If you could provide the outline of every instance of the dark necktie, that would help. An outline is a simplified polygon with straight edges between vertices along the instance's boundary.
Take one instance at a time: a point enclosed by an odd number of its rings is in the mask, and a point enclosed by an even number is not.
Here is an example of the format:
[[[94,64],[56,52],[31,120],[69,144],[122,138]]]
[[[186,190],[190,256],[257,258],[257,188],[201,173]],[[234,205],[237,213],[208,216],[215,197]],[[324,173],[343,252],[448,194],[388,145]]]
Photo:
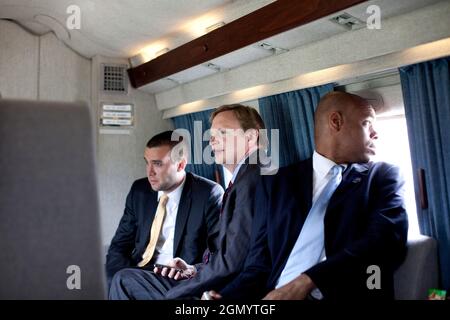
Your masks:
[[[227,188],[226,189],[223,196],[222,201],[220,213],[220,216],[222,216],[223,210],[228,197],[228,196],[233,184],[231,180],[230,181]]]

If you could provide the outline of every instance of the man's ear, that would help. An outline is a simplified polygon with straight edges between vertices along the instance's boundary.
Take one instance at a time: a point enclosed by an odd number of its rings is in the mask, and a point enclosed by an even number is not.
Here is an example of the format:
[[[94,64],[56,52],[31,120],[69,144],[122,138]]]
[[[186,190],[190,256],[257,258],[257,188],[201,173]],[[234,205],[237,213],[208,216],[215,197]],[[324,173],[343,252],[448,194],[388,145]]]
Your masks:
[[[343,118],[341,113],[337,111],[335,111],[331,113],[328,119],[329,119],[329,125],[332,130],[337,132],[341,130],[343,123]]]
[[[182,157],[179,162],[177,167],[177,171],[179,172],[185,170],[187,163],[187,161],[185,157]]]
[[[254,129],[248,129],[245,133],[245,135],[249,145],[253,146],[258,144],[258,138],[259,134],[258,130]]]

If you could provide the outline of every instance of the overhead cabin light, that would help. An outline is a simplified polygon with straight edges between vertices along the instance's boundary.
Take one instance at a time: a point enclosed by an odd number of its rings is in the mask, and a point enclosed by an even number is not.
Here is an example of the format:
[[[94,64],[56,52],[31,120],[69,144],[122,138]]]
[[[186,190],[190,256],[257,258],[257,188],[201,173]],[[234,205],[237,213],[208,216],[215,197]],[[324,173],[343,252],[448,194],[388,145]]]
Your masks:
[[[213,27],[213,26],[217,25],[217,22],[223,19],[222,15],[221,15],[216,12],[210,12],[201,16],[189,21],[182,26],[181,30],[190,34],[193,38],[197,38],[204,35],[205,33],[209,32],[208,29]],[[221,26],[219,24],[216,28]]]
[[[289,50],[284,48],[277,47],[265,42],[264,43],[260,43],[259,46],[262,49],[269,51],[273,54],[280,54],[286,52],[290,51]]]
[[[168,77],[165,79],[171,82],[176,84],[177,85],[183,84],[181,82],[172,78]]]
[[[331,21],[347,29],[348,30],[353,30],[358,29],[364,26],[365,24],[364,22],[357,18],[345,12],[341,14],[330,19],[330,21]]]
[[[138,54],[129,58],[129,61],[132,67],[135,67],[140,65],[146,62],[146,60],[143,54],[141,53]]]
[[[262,43],[258,45],[260,46],[260,47],[265,50],[271,50],[273,48],[272,45],[271,45],[267,43]]]
[[[215,64],[211,63],[207,63],[202,65],[208,68],[218,72],[222,71],[222,68],[219,66]]]
[[[168,48],[164,48],[160,50],[153,53],[151,50],[144,50],[138,54],[129,58],[130,63],[132,67],[135,67],[145,63],[171,50]]]
[[[160,50],[155,53],[155,58],[159,56],[168,52],[169,50],[170,52],[170,49],[166,47],[167,48],[164,48]]]
[[[156,57],[169,51],[168,45],[168,41],[163,39],[162,39],[144,47],[145,48],[141,49],[138,55],[136,55],[136,59],[131,59],[137,61],[141,60],[144,61],[140,64],[147,62],[156,58]],[[142,57],[137,57],[140,55]]]
[[[219,22],[214,24],[206,28],[205,29],[206,33],[208,33],[221,27],[225,25],[225,22],[221,21]]]

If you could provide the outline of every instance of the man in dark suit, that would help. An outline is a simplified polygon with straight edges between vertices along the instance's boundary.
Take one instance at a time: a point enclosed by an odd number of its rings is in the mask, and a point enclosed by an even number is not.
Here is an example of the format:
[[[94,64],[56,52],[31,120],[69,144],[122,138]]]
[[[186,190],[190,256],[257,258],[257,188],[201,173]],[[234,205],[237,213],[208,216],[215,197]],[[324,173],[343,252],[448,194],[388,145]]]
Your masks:
[[[266,144],[266,136],[260,136],[260,129],[264,129],[264,123],[255,109],[240,105],[226,105],[217,109],[211,116],[212,123],[210,144],[214,152],[216,162],[225,166],[232,174],[231,182],[225,193],[220,218],[220,232],[218,238],[218,251],[205,255],[205,260],[203,264],[191,265],[180,259],[174,259],[170,264],[173,268],[155,268],[154,273],[140,270],[130,270],[127,277],[123,277],[112,287],[113,293],[110,297],[116,299],[184,299],[199,298],[206,289],[213,287],[222,288],[239,274],[248,253],[252,221],[254,212],[254,204],[252,200],[259,177],[263,169],[258,160],[259,148],[264,148]]]
[[[263,177],[256,194],[257,212],[252,237],[251,249],[242,273],[225,288],[208,292],[213,299],[228,298],[303,299],[307,298],[326,299],[352,299],[375,298],[386,299],[393,298],[393,273],[404,258],[408,224],[403,201],[403,181],[397,168],[389,164],[369,162],[369,156],[375,153],[374,140],[378,137],[374,128],[375,112],[367,101],[358,96],[340,92],[334,92],[325,96],[320,102],[315,115],[315,142],[316,150],[312,158],[294,165],[281,169],[277,175]]]
[[[184,142],[179,142],[179,137],[172,131],[166,131],[155,136],[149,140],[145,149],[144,156],[146,162],[147,176],[134,182],[127,197],[124,214],[113,238],[107,256],[106,268],[109,282],[114,275],[121,270],[128,267],[141,267],[145,269],[153,269],[153,263],[166,264],[176,257],[181,257],[189,263],[197,263],[201,261],[203,252],[207,247],[213,251],[217,250],[214,242],[217,237],[219,214],[223,190],[221,186],[209,180],[185,171],[187,150]],[[157,223],[157,218],[162,199],[167,198],[161,218],[161,223]]]

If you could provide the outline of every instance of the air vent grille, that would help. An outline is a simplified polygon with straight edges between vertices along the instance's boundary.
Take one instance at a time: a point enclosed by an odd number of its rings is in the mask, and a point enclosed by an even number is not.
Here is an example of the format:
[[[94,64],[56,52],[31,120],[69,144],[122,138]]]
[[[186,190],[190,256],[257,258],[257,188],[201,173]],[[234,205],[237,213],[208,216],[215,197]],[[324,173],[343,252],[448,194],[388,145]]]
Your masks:
[[[127,65],[102,64],[102,71],[103,77],[102,86],[102,90],[106,92],[113,93],[120,93],[127,94],[128,88],[128,82],[126,73]]]

